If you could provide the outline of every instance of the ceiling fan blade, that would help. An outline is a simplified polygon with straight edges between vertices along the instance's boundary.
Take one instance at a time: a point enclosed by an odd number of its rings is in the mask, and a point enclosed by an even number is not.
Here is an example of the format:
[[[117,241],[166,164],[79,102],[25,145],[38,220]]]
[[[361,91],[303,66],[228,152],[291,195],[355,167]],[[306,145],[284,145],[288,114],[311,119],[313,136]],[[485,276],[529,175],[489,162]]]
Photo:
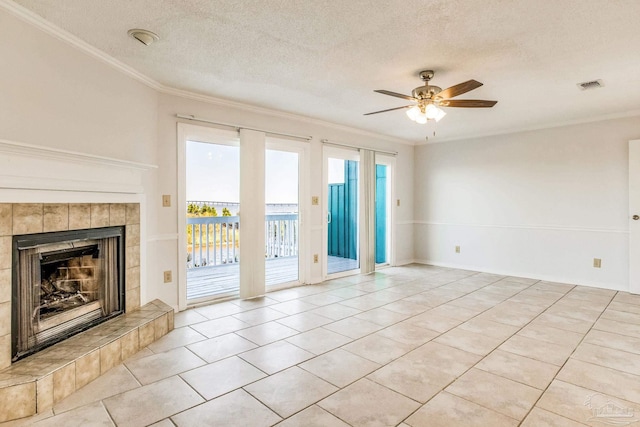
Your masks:
[[[465,82],[458,84],[443,90],[436,96],[443,99],[447,99],[455,97],[475,89],[483,85],[484,84],[474,80],[470,80]]]
[[[415,105],[408,105],[406,106],[399,107],[383,110],[369,113],[363,114],[366,115],[370,115],[375,114],[392,111],[402,109],[410,108],[414,106]]]
[[[374,92],[396,97],[412,101],[416,101],[417,100],[413,97],[390,91],[384,90],[374,90]]]
[[[494,106],[498,101],[480,100],[470,100],[466,99],[460,100],[452,100],[448,99],[440,102],[439,106],[444,107],[454,107],[477,108],[489,108]]]

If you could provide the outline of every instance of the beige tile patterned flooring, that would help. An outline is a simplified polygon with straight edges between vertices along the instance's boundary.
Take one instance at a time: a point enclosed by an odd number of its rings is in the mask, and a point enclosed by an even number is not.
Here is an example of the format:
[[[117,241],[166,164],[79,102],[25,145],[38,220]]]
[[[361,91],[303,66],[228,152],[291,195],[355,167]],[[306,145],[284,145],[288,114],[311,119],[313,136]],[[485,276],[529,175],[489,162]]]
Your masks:
[[[57,404],[49,412],[7,425],[65,426],[111,425],[124,426],[373,426],[601,426],[616,422],[640,423],[640,296],[608,290],[420,265],[385,269],[372,275],[348,277],[319,284],[278,291],[255,300],[235,300],[189,310],[175,315],[175,330]]]

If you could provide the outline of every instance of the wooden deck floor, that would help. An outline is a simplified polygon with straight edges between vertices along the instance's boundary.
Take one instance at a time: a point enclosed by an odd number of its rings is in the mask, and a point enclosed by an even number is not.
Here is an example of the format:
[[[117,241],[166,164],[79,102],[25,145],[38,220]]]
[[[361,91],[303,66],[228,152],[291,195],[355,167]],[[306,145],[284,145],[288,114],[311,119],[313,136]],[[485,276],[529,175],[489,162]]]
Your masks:
[[[359,268],[359,261],[351,259],[338,257],[328,256],[328,264],[327,266],[328,274],[331,274],[339,272],[353,270]]]
[[[218,295],[239,292],[239,263],[187,269],[187,299],[191,300]],[[266,264],[266,286],[296,281],[298,277],[298,257],[287,257],[283,258],[267,259]],[[329,273],[350,270],[358,267],[358,261],[335,257],[329,257],[328,264]]]

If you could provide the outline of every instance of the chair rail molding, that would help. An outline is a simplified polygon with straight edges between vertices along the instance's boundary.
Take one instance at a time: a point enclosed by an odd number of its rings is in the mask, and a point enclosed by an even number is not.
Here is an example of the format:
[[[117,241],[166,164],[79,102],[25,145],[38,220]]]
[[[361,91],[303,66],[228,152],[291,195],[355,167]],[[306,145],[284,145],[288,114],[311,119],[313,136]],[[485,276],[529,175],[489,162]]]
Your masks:
[[[517,225],[484,224],[464,223],[459,223],[439,222],[419,220],[415,220],[412,222],[416,225],[436,226],[455,227],[486,228],[509,229],[545,230],[580,232],[611,233],[616,234],[629,234],[629,230],[621,228],[602,228],[580,227],[572,227],[557,225]]]

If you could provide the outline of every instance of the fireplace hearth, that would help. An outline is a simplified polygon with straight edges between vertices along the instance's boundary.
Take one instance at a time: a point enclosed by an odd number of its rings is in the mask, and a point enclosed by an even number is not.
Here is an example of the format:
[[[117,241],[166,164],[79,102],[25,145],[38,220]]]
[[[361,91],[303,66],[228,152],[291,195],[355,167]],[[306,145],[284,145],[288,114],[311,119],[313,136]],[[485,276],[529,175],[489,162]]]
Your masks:
[[[18,360],[118,315],[124,313],[124,258],[125,226],[100,228],[13,236],[13,267],[12,361]]]

